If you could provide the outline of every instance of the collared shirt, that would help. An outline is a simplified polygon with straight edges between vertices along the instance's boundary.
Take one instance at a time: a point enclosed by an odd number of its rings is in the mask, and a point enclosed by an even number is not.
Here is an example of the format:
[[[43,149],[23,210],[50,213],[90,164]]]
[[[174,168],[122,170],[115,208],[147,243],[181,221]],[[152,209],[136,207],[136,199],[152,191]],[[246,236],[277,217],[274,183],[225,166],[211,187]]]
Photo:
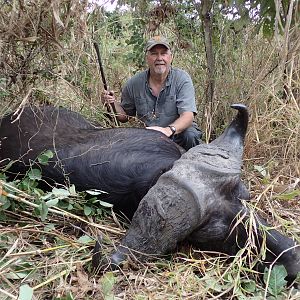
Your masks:
[[[153,95],[148,81],[149,75],[149,69],[136,74],[127,82],[123,89],[121,99],[121,105],[128,116],[136,116],[148,126],[158,126],[165,127],[173,122],[184,112],[192,112],[196,114],[197,112],[195,101],[195,90],[191,78],[188,73],[183,70],[176,68],[171,68],[164,86],[157,97]]]

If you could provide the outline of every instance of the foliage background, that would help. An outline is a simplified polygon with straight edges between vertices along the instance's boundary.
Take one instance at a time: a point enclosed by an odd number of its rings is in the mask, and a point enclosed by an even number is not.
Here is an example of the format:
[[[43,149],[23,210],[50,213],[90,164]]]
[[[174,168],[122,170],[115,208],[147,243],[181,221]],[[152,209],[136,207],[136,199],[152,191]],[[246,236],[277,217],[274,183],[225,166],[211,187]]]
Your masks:
[[[172,41],[174,57],[173,65],[187,70],[193,78],[197,96],[198,115],[197,120],[208,141],[219,135],[233,116],[229,104],[241,102],[248,105],[251,115],[244,156],[244,177],[253,197],[251,204],[280,230],[299,241],[300,157],[300,66],[299,1],[214,1],[211,12],[212,42],[215,68],[213,101],[209,101],[207,95],[210,80],[206,55],[202,9],[206,1],[119,1],[118,5],[127,4],[127,9],[108,12],[100,6],[87,1],[43,1],[12,1],[1,1],[0,22],[0,115],[30,103],[48,103],[65,106],[81,113],[105,126],[110,126],[99,100],[102,88],[93,42],[98,41],[109,86],[120,96],[123,84],[137,71],[144,68],[143,47],[145,40],[156,34],[166,35]],[[48,196],[59,199],[61,207],[69,211],[69,215],[62,217],[55,208],[52,213],[41,206],[40,195],[47,196],[35,186],[38,179],[31,174],[30,188],[7,182],[1,179],[2,188],[17,198],[1,196],[1,239],[0,278],[3,283],[0,287],[4,299],[16,299],[18,294],[33,292],[33,299],[87,299],[91,298],[118,299],[264,299],[297,299],[299,293],[293,287],[275,291],[262,283],[252,287],[257,274],[246,269],[244,259],[240,256],[230,264],[223,256],[204,253],[184,247],[170,259],[128,268],[121,272],[108,274],[102,277],[90,277],[90,253],[96,236],[100,233],[106,237],[108,252],[118,242],[126,226],[105,210],[97,208],[95,197],[88,198],[67,187]],[[33,206],[29,203],[35,203],[41,207],[32,219]],[[139,126],[137,122],[125,126]]]

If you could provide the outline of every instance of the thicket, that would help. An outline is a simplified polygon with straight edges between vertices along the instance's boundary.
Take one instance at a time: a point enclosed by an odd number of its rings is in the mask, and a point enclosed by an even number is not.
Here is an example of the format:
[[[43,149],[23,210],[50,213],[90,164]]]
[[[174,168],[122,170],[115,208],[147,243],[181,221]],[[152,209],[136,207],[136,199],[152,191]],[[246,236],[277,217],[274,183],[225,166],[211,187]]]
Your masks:
[[[144,68],[143,47],[145,40],[156,34],[166,35],[171,41],[174,55],[173,65],[187,70],[192,77],[196,89],[198,110],[197,121],[204,132],[206,142],[218,136],[232,117],[233,112],[229,108],[232,103],[245,103],[249,108],[251,116],[245,147],[243,176],[252,195],[250,204],[280,230],[299,241],[300,159],[300,64],[299,1],[214,1],[210,16],[214,65],[213,79],[208,73],[207,48],[204,33],[203,5],[208,1],[118,1],[128,9],[109,12],[86,1],[25,1],[2,1],[0,3],[0,111],[1,115],[31,103],[37,104],[48,103],[68,107],[106,126],[111,126],[99,99],[103,87],[93,43],[99,44],[105,72],[110,88],[120,95],[123,84],[136,72]],[[182,247],[172,257],[137,266],[130,266],[121,273],[108,273],[101,277],[90,276],[90,253],[96,236],[100,233],[106,237],[108,251],[119,240],[126,226],[99,203],[102,196],[76,192],[76,187],[66,187],[46,193],[38,189],[39,173],[29,173],[21,182],[9,182],[1,175],[0,222],[0,294],[3,299],[23,299],[32,293],[33,299],[134,299],[297,299],[299,292],[292,287],[287,288],[283,278],[284,270],[277,269],[266,282],[258,282],[257,273],[246,268],[255,258],[252,253],[240,253],[230,262],[223,256]],[[207,97],[212,78],[214,87],[212,101]],[[125,126],[139,126],[136,122]]]

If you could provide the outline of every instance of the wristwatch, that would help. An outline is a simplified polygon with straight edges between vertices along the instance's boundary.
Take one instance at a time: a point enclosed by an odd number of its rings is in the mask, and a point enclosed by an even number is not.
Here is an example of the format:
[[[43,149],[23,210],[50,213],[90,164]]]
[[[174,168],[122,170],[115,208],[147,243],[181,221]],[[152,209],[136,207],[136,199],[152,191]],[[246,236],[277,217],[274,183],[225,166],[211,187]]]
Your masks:
[[[172,133],[169,137],[171,137],[169,138],[173,137],[176,132],[176,128],[172,125],[167,126],[171,129]]]

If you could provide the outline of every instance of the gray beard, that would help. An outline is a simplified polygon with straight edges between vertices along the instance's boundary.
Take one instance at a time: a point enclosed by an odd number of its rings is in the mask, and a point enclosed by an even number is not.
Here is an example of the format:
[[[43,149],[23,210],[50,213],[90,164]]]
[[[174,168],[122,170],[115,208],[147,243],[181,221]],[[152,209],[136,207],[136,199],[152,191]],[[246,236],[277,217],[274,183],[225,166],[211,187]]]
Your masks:
[[[158,66],[154,68],[156,74],[160,74],[161,75],[165,73],[168,69],[166,66]]]

